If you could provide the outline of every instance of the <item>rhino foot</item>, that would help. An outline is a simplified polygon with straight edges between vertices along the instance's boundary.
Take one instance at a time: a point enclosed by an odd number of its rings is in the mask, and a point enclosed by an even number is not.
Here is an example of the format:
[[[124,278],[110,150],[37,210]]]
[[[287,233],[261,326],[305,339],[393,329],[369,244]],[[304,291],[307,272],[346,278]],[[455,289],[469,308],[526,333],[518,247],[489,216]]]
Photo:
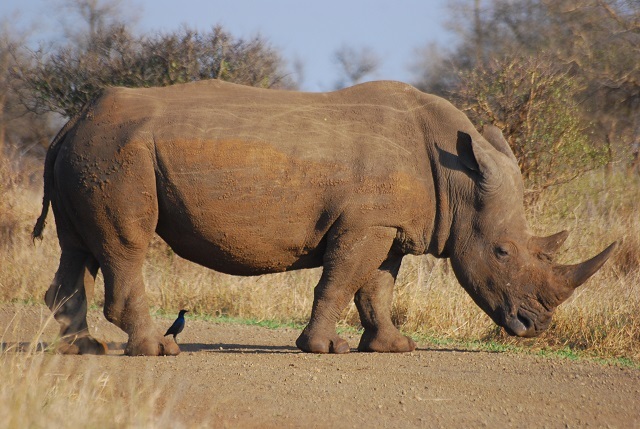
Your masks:
[[[324,354],[329,353],[342,354],[347,353],[351,350],[346,340],[342,339],[336,334],[329,336],[313,335],[307,334],[305,329],[296,342],[296,346],[302,351],[310,353],[317,353]]]
[[[61,343],[58,345],[57,350],[59,353],[73,355],[91,354],[96,355],[105,355],[108,349],[106,344],[89,336],[83,336],[70,341],[67,339],[63,339]]]
[[[130,338],[125,349],[125,354],[131,356],[174,356],[180,354],[180,349],[172,338],[161,337],[161,339],[148,338],[136,341],[134,341]]]
[[[403,335],[398,332],[399,331],[382,333],[381,332],[371,333],[365,331],[358,346],[358,351],[365,352],[410,352],[416,349],[417,346],[414,340],[409,337]]]

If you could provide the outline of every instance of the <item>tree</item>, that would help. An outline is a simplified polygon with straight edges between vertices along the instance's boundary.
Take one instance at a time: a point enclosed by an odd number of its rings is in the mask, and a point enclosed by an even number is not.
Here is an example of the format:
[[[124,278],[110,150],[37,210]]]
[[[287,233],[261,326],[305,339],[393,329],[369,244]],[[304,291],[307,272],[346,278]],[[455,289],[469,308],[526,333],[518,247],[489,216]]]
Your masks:
[[[18,155],[14,158],[18,161],[26,154],[43,154],[43,147],[47,144],[52,132],[49,115],[37,115],[25,109],[18,95],[18,91],[22,90],[21,83],[14,78],[12,71],[19,67],[25,61],[26,55],[21,47],[24,43],[26,36],[15,30],[8,21],[4,20],[0,24],[0,156]]]
[[[447,96],[463,83],[460,79],[461,73],[472,70],[476,67],[488,64],[492,59],[518,55],[536,55],[541,53],[536,46],[540,43],[540,34],[547,25],[547,19],[541,11],[541,0],[452,0],[448,5],[450,12],[448,27],[458,35],[458,43],[449,49],[430,45],[419,50],[413,62],[412,70],[416,76],[414,85],[426,92]]]
[[[248,40],[235,38],[219,25],[207,33],[185,28],[169,33],[136,37],[130,30],[130,22],[122,19],[121,0],[63,0],[64,7],[81,22],[72,26],[82,30],[67,34],[67,43],[52,49],[41,48],[31,54],[31,61],[22,63],[14,69],[13,75],[20,84],[18,93],[25,106],[34,113],[56,112],[69,118],[77,113],[85,103],[98,95],[103,88],[110,86],[140,87],[169,85],[204,79],[216,78],[252,86],[292,88],[294,84],[289,77],[279,53],[263,38],[258,36]]]
[[[417,77],[414,83],[416,87],[426,92],[446,96],[459,82],[459,76],[456,70],[465,70],[465,68],[460,67],[454,62],[450,53],[443,47],[435,43],[431,43],[425,46],[417,48],[410,67],[410,71]]]
[[[11,54],[13,42],[10,38],[6,25],[3,23],[0,34],[0,142],[4,143],[5,139],[6,129],[5,106],[7,102],[9,87],[8,83]]]
[[[496,61],[507,64],[517,59],[532,58],[544,59],[569,80],[573,80],[573,84],[566,87],[576,118],[592,125],[579,127],[587,134],[589,151],[606,152],[609,165],[629,159],[632,143],[636,140],[640,124],[640,2],[624,0],[467,0],[455,2],[452,13],[453,28],[457,29],[461,42],[458,47],[443,56],[429,67],[440,72],[422,74],[415,84],[425,91],[434,91],[447,96],[457,93],[472,96],[472,92],[460,89],[469,84],[463,80],[474,77],[473,70],[489,70]],[[447,79],[441,76],[442,64],[452,70]],[[514,148],[522,157],[529,150]],[[554,121],[555,112],[548,112],[552,116],[544,121]],[[469,99],[465,103],[472,104],[475,100]],[[589,155],[580,159],[592,159]]]
[[[604,142],[612,161],[621,160],[624,165],[632,156],[632,147],[638,140],[640,132],[640,2],[625,0],[581,0],[579,1],[545,2],[550,12],[558,16],[567,33],[573,35],[556,47],[558,61],[570,66],[576,75],[581,76],[587,83],[584,91],[580,94],[583,110],[598,127],[598,137]]]
[[[358,50],[345,44],[334,53],[334,60],[339,69],[341,77],[335,85],[336,90],[344,87],[354,85],[363,81],[366,76],[374,73],[380,67],[380,59],[371,48],[365,47]]]
[[[581,90],[579,81],[563,68],[557,66],[549,59],[530,57],[514,57],[504,60],[494,60],[461,74],[461,84],[453,94],[455,100],[476,125],[493,124],[502,130],[515,154],[522,172],[529,195],[534,195],[547,188],[576,178],[584,172],[602,165],[607,159],[605,151],[590,143],[590,126],[579,114],[579,107],[573,95]]]
[[[34,53],[32,65],[19,68],[18,77],[25,85],[22,98],[30,110],[37,112],[54,111],[68,117],[72,116],[80,110],[82,106],[108,86],[146,87],[151,86],[163,86],[205,79],[216,78],[246,85],[266,87],[291,87],[292,83],[287,77],[282,60],[277,52],[260,36],[247,41],[234,38],[220,26],[206,33],[184,28],[176,32],[148,37],[134,37],[123,25],[98,31],[92,38],[90,51],[74,46],[66,46],[51,52],[38,51]]]
[[[127,17],[125,20],[122,11],[122,0],[59,0],[61,8],[65,13],[63,19],[67,25],[63,26],[66,39],[79,47],[82,47],[89,52],[92,49],[90,45],[97,35],[106,31],[110,28],[124,26],[129,27],[135,20],[131,14],[131,9],[135,7],[130,3],[128,4]]]

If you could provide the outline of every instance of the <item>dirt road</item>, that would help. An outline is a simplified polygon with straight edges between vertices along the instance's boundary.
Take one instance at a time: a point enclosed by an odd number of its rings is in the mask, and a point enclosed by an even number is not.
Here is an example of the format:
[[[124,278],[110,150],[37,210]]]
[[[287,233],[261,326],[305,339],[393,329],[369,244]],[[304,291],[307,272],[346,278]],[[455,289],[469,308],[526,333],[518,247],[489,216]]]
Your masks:
[[[476,352],[423,346],[413,353],[392,355],[353,353],[345,355],[312,355],[300,353],[293,344],[299,332],[287,329],[272,330],[256,327],[187,320],[187,327],[178,338],[183,352],[178,357],[122,357],[125,335],[103,319],[100,312],[90,313],[90,326],[96,336],[109,342],[109,356],[64,356],[69,365],[59,366],[58,371],[84,371],[96,365],[120,386],[127,386],[131,380],[148,380],[157,388],[167,390],[158,404],[188,427],[204,424],[214,427],[283,428],[328,428],[493,427],[571,428],[578,427],[640,428],[640,371],[591,363],[507,353]],[[38,306],[6,306],[0,306],[0,325],[5,345],[28,342],[33,338],[48,310]],[[42,336],[44,341],[52,341],[58,328],[49,325]],[[160,319],[159,324],[169,326],[172,320]],[[353,337],[348,339],[354,348],[358,338]]]

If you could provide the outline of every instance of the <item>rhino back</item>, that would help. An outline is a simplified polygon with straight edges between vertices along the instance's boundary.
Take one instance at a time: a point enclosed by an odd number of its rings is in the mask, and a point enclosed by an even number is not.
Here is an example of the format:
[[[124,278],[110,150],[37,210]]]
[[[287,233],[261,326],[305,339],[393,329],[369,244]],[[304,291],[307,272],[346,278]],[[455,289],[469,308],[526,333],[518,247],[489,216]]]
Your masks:
[[[92,117],[89,134],[101,142],[101,159],[108,159],[104,151],[117,151],[128,145],[144,146],[152,153],[155,163],[159,214],[157,232],[182,256],[221,271],[246,274],[246,266],[254,267],[255,273],[272,272],[322,264],[323,237],[340,216],[353,228],[381,225],[398,227],[400,244],[418,253],[424,252],[426,236],[433,223],[433,185],[425,147],[424,120],[417,90],[405,85],[389,82],[362,85],[335,93],[317,94],[255,89],[216,81],[207,81],[165,88],[109,90],[88,114]]]

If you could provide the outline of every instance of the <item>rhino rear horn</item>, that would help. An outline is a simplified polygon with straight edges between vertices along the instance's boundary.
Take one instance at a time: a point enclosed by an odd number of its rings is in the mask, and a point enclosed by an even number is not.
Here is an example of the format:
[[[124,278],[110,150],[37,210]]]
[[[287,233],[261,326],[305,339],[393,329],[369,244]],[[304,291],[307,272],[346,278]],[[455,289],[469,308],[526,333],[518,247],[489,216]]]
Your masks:
[[[556,266],[554,270],[564,281],[564,282],[569,288],[574,289],[580,286],[602,267],[602,265],[606,262],[617,247],[617,242],[614,242],[605,249],[599,254],[588,260],[579,264],[573,265]]]
[[[534,247],[540,250],[544,253],[551,256],[556,253],[559,248],[560,248],[567,238],[569,234],[567,230],[564,230],[557,233],[547,237],[532,237],[531,240]]]

